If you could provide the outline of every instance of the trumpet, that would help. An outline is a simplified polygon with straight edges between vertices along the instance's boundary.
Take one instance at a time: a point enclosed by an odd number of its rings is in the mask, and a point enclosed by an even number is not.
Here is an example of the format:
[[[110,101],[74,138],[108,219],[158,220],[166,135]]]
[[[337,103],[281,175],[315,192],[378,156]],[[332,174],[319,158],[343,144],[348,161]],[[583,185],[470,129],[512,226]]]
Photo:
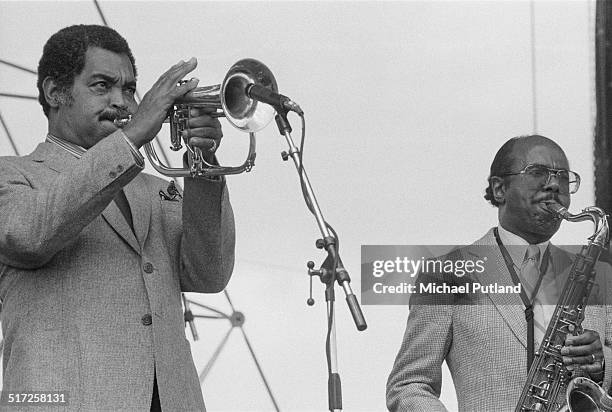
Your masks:
[[[240,60],[231,66],[222,83],[210,86],[198,87],[176,100],[168,112],[167,121],[170,125],[171,150],[177,151],[183,148],[183,142],[187,150],[188,168],[172,168],[162,163],[157,154],[151,141],[144,145],[146,155],[154,168],[161,174],[171,177],[202,177],[235,174],[250,171],[254,165],[256,153],[256,140],[255,133],[266,127],[270,123],[276,112],[274,107],[251,98],[247,95],[247,90],[254,85],[261,86],[274,92],[278,90],[275,78],[270,70],[262,63],[254,59],[247,58]],[[187,127],[190,109],[197,107],[214,108],[213,117],[225,117],[233,126],[242,131],[249,133],[249,149],[246,160],[239,166],[223,166],[210,164],[203,158],[200,148],[189,146],[187,137],[182,134]]]

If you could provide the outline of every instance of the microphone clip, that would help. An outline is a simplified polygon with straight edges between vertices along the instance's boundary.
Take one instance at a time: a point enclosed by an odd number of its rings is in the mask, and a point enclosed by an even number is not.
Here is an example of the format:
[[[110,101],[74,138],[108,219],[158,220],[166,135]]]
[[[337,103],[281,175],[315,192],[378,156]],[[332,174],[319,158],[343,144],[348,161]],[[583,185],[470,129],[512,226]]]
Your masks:
[[[302,117],[304,113],[298,104],[293,101],[288,97],[281,94],[277,93],[269,88],[255,84],[249,84],[245,91],[247,96],[257,101],[271,105],[280,113],[285,113],[289,111],[295,112]]]

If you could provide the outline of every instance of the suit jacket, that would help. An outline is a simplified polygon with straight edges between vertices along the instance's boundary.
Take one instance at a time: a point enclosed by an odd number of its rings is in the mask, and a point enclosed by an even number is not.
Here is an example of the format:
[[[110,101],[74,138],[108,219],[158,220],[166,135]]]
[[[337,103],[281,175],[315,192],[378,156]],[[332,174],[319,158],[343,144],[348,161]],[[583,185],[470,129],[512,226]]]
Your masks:
[[[168,181],[142,173],[120,132],[115,132],[89,149],[80,160],[52,143],[41,143],[31,155],[0,158],[0,295],[2,310],[4,391],[66,391],[70,402],[66,410],[91,411],[149,411],[155,370],[163,411],[204,411],[201,390],[185,334],[180,291],[219,292],[226,286],[233,268],[234,254],[234,221],[225,183],[186,178],[183,202],[162,200],[158,192],[167,190]],[[133,231],[112,199],[123,186],[133,217]]]
[[[420,302],[415,294],[412,299],[404,338],[387,383],[387,405],[390,411],[447,411],[439,399],[442,378],[441,365],[446,360],[453,379],[460,411],[514,411],[527,377],[526,357],[527,327],[524,315],[524,306],[518,294],[482,294],[472,296],[475,301],[468,302],[460,301],[465,297],[449,294],[430,295]],[[598,303],[586,307],[583,328],[598,331],[604,345],[605,367],[604,389],[609,390],[612,374],[612,280],[609,276],[611,271],[608,265],[599,265],[597,269],[597,284],[593,289],[590,300]],[[481,274],[475,274],[475,280],[482,284],[514,285],[491,229],[485,236],[473,245],[456,251],[455,256],[470,260],[485,259],[488,270]],[[567,277],[574,257],[557,247],[549,245],[552,267],[559,276]]]

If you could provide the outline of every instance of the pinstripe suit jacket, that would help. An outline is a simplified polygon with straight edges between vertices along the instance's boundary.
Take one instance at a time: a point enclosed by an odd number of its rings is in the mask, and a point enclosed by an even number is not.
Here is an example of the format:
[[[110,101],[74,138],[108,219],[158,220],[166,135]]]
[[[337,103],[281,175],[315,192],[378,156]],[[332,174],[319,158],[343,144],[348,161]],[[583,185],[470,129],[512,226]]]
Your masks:
[[[461,304],[456,296],[439,294],[425,304],[419,304],[418,298],[411,301],[407,325],[403,341],[387,383],[387,405],[390,411],[446,411],[439,399],[441,388],[441,364],[446,361],[453,379],[460,411],[514,411],[527,376],[526,365],[526,343],[527,329],[522,302],[518,294],[482,294],[469,304]],[[601,304],[587,306],[583,328],[597,331],[604,343],[605,371],[604,388],[609,389],[612,376],[612,282],[610,267],[602,264],[598,266],[597,284],[591,295],[592,300]],[[476,280],[483,284],[497,283],[501,285],[512,285],[513,283],[491,229],[485,236],[473,245],[459,250],[456,254],[464,259],[487,259],[489,271],[478,275]],[[551,244],[551,262],[555,271],[560,276],[567,277],[572,261],[571,255]]]
[[[3,391],[67,391],[70,411],[149,411],[155,369],[163,411],[202,411],[204,407],[201,390],[185,334],[180,291],[219,292],[226,286],[233,268],[234,250],[234,221],[225,183],[185,179],[184,201],[162,201],[158,193],[168,188],[168,182],[141,172],[125,140],[116,131],[87,151],[80,160],[51,143],[41,143],[31,155],[0,158],[0,297],[2,301],[1,321],[5,340],[3,366]],[[133,217],[133,232],[113,200],[123,186]]]

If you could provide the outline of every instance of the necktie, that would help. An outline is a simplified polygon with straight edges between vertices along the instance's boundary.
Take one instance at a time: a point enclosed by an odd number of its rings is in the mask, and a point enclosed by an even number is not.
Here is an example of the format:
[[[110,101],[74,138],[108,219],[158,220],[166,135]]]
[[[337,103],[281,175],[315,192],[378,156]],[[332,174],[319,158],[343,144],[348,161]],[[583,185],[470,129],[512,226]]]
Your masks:
[[[545,328],[544,309],[541,300],[537,298],[537,293],[539,289],[543,274],[540,274],[540,251],[538,246],[534,245],[529,245],[526,252],[520,271],[522,280],[523,280],[527,295],[529,297],[532,304],[534,327],[534,342],[536,346],[540,344],[545,332]]]
[[[132,230],[134,232],[132,216],[128,201],[123,190],[120,190],[114,199],[115,202],[118,207]]]

